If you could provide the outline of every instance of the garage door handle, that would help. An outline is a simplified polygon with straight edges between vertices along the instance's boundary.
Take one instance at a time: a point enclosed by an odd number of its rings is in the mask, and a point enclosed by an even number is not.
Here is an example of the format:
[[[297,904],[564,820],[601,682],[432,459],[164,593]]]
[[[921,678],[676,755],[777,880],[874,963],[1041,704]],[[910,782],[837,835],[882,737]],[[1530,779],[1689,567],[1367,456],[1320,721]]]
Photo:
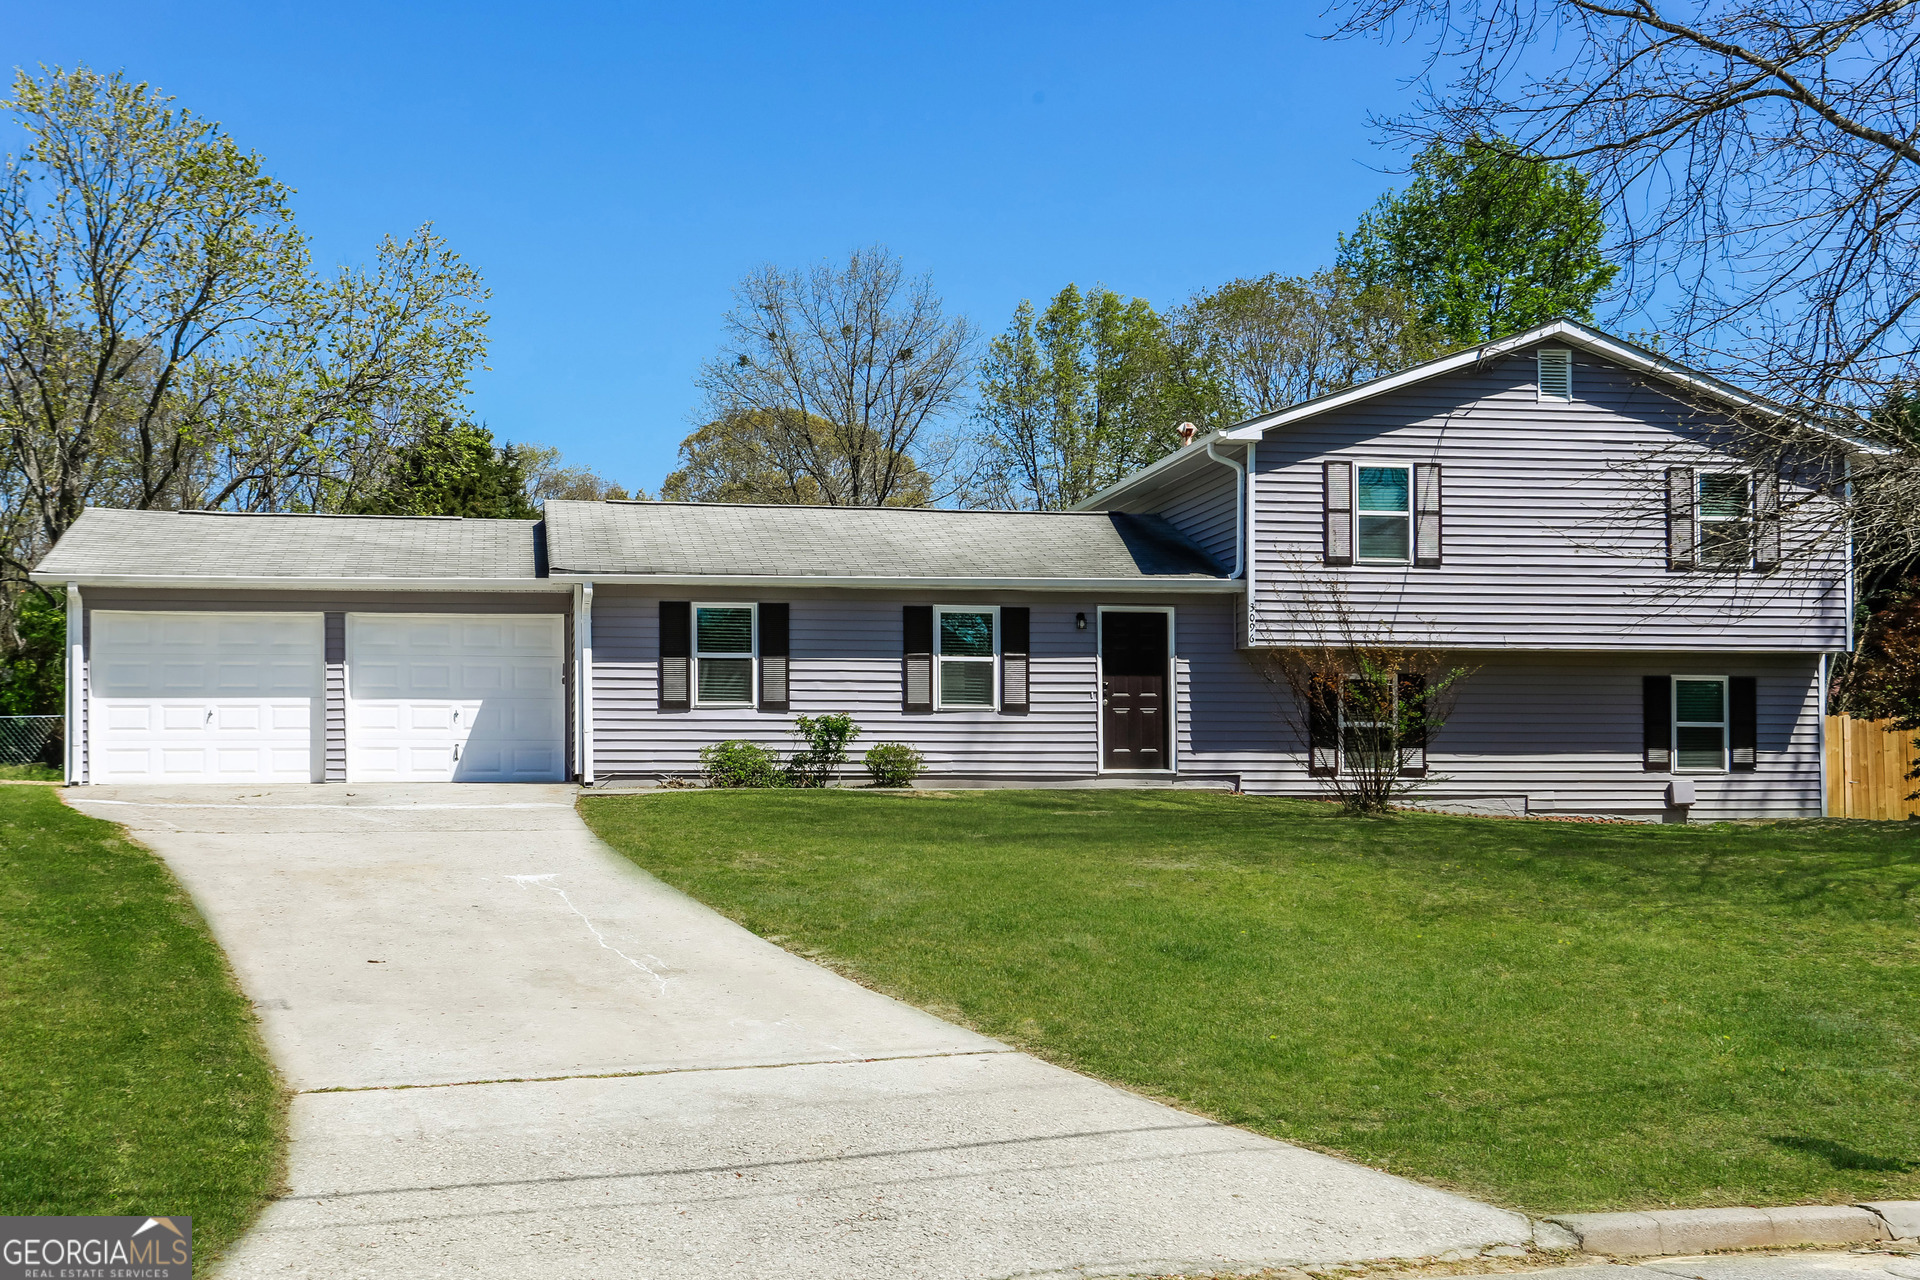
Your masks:
[[[205,724],[211,724],[214,718],[214,709],[208,708],[205,714]]]

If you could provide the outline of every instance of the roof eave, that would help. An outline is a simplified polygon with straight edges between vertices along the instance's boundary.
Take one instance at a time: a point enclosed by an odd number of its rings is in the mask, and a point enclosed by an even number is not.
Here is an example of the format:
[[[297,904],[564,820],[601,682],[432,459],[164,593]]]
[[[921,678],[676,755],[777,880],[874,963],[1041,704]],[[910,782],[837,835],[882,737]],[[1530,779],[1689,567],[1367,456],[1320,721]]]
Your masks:
[[[1103,511],[1108,500],[1151,479],[1163,476],[1193,459],[1208,460],[1205,445],[1215,441],[1232,442],[1234,438],[1228,435],[1229,428],[1201,437],[1075,504],[1066,510],[1073,512],[1097,513]]]
[[[1238,591],[1244,584],[1228,578],[1183,576],[1129,578],[1005,577],[968,576],[964,577],[826,575],[625,574],[558,568],[550,570],[554,581],[591,581],[598,585],[626,585],[873,589],[952,589],[1042,591],[1097,591],[1222,593]]]
[[[554,593],[572,589],[570,585],[543,578],[463,578],[307,577],[280,576],[107,574],[83,572],[63,572],[37,569],[28,576],[32,581],[45,585],[74,584],[82,587],[319,590],[440,591],[519,592]]]

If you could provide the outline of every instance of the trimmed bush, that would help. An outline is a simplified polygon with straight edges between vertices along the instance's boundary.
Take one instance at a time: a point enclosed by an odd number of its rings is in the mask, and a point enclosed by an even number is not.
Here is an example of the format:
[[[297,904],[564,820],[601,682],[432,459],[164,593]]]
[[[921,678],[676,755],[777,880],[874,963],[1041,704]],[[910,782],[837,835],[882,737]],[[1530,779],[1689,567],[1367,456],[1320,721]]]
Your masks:
[[[869,749],[862,759],[876,787],[908,787],[923,770],[924,762],[921,753],[907,744],[899,743],[880,743]]]
[[[716,788],[753,788],[776,787],[786,784],[778,753],[745,740],[727,740],[702,747],[700,754],[706,786]]]
[[[862,732],[851,716],[843,713],[833,713],[814,717],[799,715],[795,727],[796,736],[807,745],[792,754],[787,767],[789,784],[798,787],[825,787],[847,758],[848,744]]]

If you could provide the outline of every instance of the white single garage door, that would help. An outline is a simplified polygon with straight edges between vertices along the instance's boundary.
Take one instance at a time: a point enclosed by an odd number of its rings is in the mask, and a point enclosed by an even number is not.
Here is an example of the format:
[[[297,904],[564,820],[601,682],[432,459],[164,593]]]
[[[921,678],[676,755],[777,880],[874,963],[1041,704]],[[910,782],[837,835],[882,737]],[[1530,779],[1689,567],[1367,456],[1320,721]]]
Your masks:
[[[89,669],[89,780],[98,783],[176,782],[185,783],[313,782],[319,779],[324,644],[321,614],[101,611],[93,611]]]
[[[347,618],[347,776],[352,782],[409,781],[538,782],[565,779],[562,620],[556,615],[448,615],[349,614]]]

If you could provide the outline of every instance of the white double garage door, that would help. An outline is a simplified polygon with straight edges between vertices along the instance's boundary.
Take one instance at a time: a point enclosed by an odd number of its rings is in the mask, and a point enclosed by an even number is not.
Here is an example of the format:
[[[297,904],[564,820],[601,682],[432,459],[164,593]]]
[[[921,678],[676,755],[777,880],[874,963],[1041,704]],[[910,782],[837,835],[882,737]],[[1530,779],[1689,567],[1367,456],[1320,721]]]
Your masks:
[[[91,614],[88,716],[89,780],[99,783],[174,782],[264,783],[321,781],[325,771],[327,674],[324,614],[312,613],[141,612],[97,610]],[[565,771],[562,620],[553,615],[345,614],[344,743],[346,781],[560,781]]]

